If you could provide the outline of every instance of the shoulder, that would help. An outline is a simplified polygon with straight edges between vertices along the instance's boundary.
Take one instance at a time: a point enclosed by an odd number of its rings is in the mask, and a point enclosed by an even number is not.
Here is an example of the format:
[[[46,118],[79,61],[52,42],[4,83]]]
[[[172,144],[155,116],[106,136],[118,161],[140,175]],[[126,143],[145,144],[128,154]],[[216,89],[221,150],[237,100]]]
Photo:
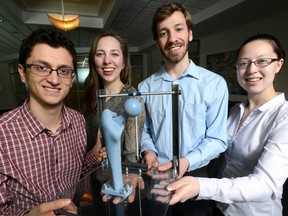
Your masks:
[[[198,81],[197,83],[208,91],[215,95],[222,94],[228,94],[228,86],[226,80],[220,75],[203,67],[197,66],[198,70],[198,73],[196,74],[196,78]]]
[[[204,78],[209,81],[212,82],[226,82],[224,78],[220,75],[215,72],[199,66],[197,66],[199,70],[200,77]]]
[[[288,120],[288,101],[285,100],[281,105],[276,105],[276,108],[278,112],[278,115],[282,116],[281,117],[281,118],[285,118],[287,122]]]
[[[161,71],[157,72],[151,75],[139,83],[138,88],[139,91],[143,91],[143,89],[145,89],[150,88],[148,87],[154,84],[152,83],[159,80],[157,79],[161,76],[161,72],[159,72]]]
[[[123,91],[126,92],[135,92],[136,91],[135,87],[127,85],[123,87]]]
[[[11,123],[17,121],[17,120],[21,115],[21,110],[20,112],[21,107],[17,107],[19,108],[16,108],[10,111],[8,111],[4,113],[0,116],[0,124],[2,127],[2,125]]]

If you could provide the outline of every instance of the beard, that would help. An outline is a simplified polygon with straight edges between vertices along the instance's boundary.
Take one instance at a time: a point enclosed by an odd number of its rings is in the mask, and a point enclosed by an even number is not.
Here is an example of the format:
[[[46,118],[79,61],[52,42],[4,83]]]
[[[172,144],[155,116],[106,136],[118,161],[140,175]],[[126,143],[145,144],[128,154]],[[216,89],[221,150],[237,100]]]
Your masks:
[[[165,61],[176,64],[182,61],[188,52],[188,44],[183,44],[180,46],[185,46],[185,48],[184,52],[176,53],[165,52],[165,50],[168,50],[168,47],[172,46],[172,44],[170,44],[164,49],[160,49],[161,54],[164,56],[165,60]]]

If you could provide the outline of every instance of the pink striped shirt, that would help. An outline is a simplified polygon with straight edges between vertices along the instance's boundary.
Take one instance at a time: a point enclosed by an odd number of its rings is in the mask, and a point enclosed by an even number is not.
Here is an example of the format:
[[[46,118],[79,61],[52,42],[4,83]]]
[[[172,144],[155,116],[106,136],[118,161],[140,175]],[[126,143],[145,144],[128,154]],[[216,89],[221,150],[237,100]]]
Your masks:
[[[37,204],[44,202],[51,199],[64,190],[72,186],[79,180],[80,176],[95,167],[97,162],[91,153],[86,154],[86,142],[85,121],[83,116],[79,113],[69,108],[63,106],[61,123],[55,135],[53,134],[39,122],[29,109],[27,100],[23,105],[7,113],[3,114],[0,118],[0,215],[22,215]]]

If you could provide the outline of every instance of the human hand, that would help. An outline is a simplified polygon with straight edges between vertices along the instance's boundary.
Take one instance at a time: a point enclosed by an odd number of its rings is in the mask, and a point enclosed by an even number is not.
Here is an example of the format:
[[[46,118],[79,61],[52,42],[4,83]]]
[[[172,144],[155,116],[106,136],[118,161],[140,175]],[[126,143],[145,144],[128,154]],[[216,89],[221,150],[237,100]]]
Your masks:
[[[150,190],[150,194],[152,194],[155,196],[152,196],[154,200],[164,203],[168,203],[170,199],[171,195],[171,191],[170,193],[166,188],[171,182],[175,180],[172,169],[164,171],[159,172],[158,168],[152,168],[154,169],[150,169],[147,173],[147,175],[149,175],[152,181],[150,182],[151,184],[150,185],[151,189]]]
[[[70,215],[77,215],[77,208],[70,199],[59,199],[57,200],[51,201],[43,203],[37,205],[33,208],[26,214],[23,216],[54,216],[56,211],[58,210],[67,212],[67,216],[70,212]]]
[[[136,190],[139,188],[140,190],[144,190],[145,186],[144,179],[143,181],[142,177],[136,174],[127,174],[129,175],[125,177],[125,179],[124,183],[132,186],[132,191],[130,195],[128,196],[127,200],[129,203],[133,203],[135,199],[136,194]],[[117,197],[113,197],[109,195],[105,195],[102,197],[102,201],[104,202],[108,202],[108,201],[113,198],[112,202],[113,204],[117,204],[121,202],[125,201],[125,198]]]
[[[148,150],[144,152],[144,157],[143,155],[142,163],[144,163],[148,165],[148,169],[150,169],[154,167],[158,167],[159,163],[157,156],[155,152],[151,150]]]
[[[100,147],[102,146],[101,143],[101,136],[100,129],[98,129],[96,141],[96,143],[92,150],[92,153],[93,155],[96,159],[98,163],[102,162],[103,158],[107,158],[107,154],[106,147]]]
[[[131,185],[133,189],[132,188],[132,192],[130,196],[128,196],[128,201],[129,203],[133,203],[135,199],[136,193],[136,191],[137,189],[144,190],[145,186],[145,185],[144,181],[142,177],[136,174],[129,174],[129,179],[128,177],[129,181],[127,183]]]
[[[163,203],[168,203],[171,197],[171,192],[167,190],[167,186],[174,180],[172,179],[163,179],[165,180],[161,180],[159,183],[155,184],[154,185],[150,192],[152,194],[156,195],[156,196],[155,200],[160,202]]]
[[[189,162],[187,158],[183,157],[185,158],[180,158],[179,165],[179,172],[177,178],[178,179],[179,179],[184,175],[187,170],[189,166]],[[172,161],[170,161],[164,164],[160,164],[158,167],[158,169],[160,172],[165,171],[172,168],[173,166],[173,165]]]
[[[195,197],[198,196],[198,195],[200,191],[200,186],[198,181],[197,178],[190,176],[186,176],[168,185],[167,188],[168,191],[174,192],[171,199],[169,203],[169,205],[173,205],[177,203],[178,202],[184,202],[187,200]]]

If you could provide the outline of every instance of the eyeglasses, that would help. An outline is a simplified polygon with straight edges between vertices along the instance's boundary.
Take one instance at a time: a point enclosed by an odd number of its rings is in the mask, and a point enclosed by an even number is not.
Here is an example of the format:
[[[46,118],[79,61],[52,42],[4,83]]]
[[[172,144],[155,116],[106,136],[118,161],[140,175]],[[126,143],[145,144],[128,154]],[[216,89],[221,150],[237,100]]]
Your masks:
[[[242,60],[243,61],[236,62],[236,68],[239,69],[246,69],[253,63],[254,63],[256,67],[261,68],[265,67],[271,64],[272,62],[279,61],[279,59],[277,58],[261,58],[263,59],[258,59],[254,61]]]
[[[24,64],[23,67],[29,68],[32,74],[36,75],[37,76],[47,77],[54,71],[56,71],[58,76],[62,78],[69,79],[73,78],[75,76],[75,72],[73,69],[69,68],[64,68],[66,67],[55,69],[53,69],[49,67],[44,65],[30,64]]]

